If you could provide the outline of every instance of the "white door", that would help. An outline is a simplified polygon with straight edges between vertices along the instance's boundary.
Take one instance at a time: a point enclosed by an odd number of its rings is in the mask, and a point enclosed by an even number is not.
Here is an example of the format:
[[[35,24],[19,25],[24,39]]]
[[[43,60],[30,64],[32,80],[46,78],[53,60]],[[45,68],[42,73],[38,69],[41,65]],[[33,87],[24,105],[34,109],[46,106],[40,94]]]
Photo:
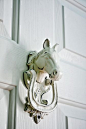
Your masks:
[[[74,1],[66,0],[68,1],[62,0],[50,0],[42,1],[36,0],[29,1],[31,0],[9,0],[8,2],[5,0],[0,0],[0,59],[0,87],[2,88],[0,91],[0,102],[1,106],[0,107],[1,111],[0,120],[0,129],[29,129],[27,128],[34,129],[44,128],[55,129],[85,129],[86,127],[86,68],[86,11],[86,2],[80,0]],[[59,45],[59,55],[61,59],[61,66],[63,73],[63,77],[58,83],[58,94],[59,98],[58,101],[58,105],[56,109],[42,120],[37,126],[25,111],[24,113],[24,106],[21,100],[23,96],[24,92],[23,90],[19,95],[19,90],[22,85],[23,87],[23,72],[27,69],[26,64],[28,51],[33,50],[38,51],[42,49],[43,41],[47,38],[49,38],[52,46],[57,42]],[[16,42],[8,40],[10,39],[16,40]]]
[[[2,38],[1,37],[5,37],[6,38],[11,39],[11,33],[12,17],[12,1],[10,0],[9,1],[8,3],[6,0],[0,0],[0,61],[1,62],[0,65],[1,63],[0,68],[0,129],[7,129],[8,125],[9,113],[9,103],[11,100],[10,95],[10,91],[8,91],[12,89],[12,87],[8,84],[10,84],[7,80],[8,73],[7,71],[6,73],[7,65],[4,63],[6,63],[5,56],[7,57],[6,48],[4,51],[4,46],[7,46],[4,44],[5,43],[1,41]],[[3,75],[7,74],[6,75],[6,76]],[[5,52],[6,54],[6,55],[5,55]],[[5,82],[7,81],[7,83]]]

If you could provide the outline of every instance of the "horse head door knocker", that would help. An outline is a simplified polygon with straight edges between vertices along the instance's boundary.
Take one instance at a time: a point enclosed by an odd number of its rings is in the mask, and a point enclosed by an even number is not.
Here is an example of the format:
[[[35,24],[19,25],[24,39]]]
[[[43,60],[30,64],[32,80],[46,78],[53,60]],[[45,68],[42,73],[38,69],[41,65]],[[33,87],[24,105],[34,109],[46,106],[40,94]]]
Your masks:
[[[39,123],[42,118],[43,120],[44,115],[48,114],[50,112],[56,107],[58,98],[57,89],[57,84],[54,82],[57,81],[62,77],[62,73],[60,72],[60,68],[58,64],[58,59],[56,59],[57,57],[56,52],[55,48],[56,49],[57,44],[55,44],[51,49],[50,47],[50,43],[48,39],[47,38],[44,42],[43,46],[43,50],[42,50],[38,53],[35,51],[31,51],[28,56],[28,61],[27,63],[28,69],[25,73],[24,71],[24,81],[25,85],[28,90],[28,96],[27,96],[24,110],[31,114],[29,115],[32,116],[35,122],[35,123]]]

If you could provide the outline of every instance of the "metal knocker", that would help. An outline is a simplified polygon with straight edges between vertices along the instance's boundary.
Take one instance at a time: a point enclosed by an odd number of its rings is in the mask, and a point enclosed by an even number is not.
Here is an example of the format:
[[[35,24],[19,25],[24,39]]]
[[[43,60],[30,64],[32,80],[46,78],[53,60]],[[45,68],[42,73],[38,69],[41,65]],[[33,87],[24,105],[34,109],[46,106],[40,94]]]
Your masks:
[[[48,39],[46,39],[43,44],[43,50],[42,50],[38,53],[35,51],[31,51],[28,56],[28,63],[27,61],[28,70],[24,72],[24,83],[28,91],[27,98],[26,96],[26,101],[24,111],[25,111],[31,114],[29,115],[32,116],[36,124],[38,124],[39,123],[41,119],[43,119],[45,115],[46,115],[50,112],[53,111],[57,104],[58,96],[57,89],[57,85],[56,81],[58,81],[62,76],[62,74],[60,70],[59,63],[59,59],[56,52],[56,48],[58,44],[55,44],[51,49],[50,47],[50,43]]]

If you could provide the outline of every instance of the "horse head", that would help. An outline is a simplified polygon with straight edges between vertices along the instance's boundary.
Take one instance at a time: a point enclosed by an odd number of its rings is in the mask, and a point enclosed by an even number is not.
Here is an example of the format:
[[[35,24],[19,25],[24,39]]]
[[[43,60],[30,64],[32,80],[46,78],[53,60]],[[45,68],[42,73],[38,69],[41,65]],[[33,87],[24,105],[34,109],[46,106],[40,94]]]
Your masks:
[[[57,80],[56,81],[60,79],[62,76],[62,75],[59,64],[59,58],[57,53],[56,50],[58,46],[58,44],[55,44],[51,49],[50,46],[50,41],[47,39],[46,39],[43,44],[43,50],[42,50],[39,52],[34,60],[34,67],[35,71],[39,73],[39,72],[44,73],[48,73],[49,77],[53,80]]]

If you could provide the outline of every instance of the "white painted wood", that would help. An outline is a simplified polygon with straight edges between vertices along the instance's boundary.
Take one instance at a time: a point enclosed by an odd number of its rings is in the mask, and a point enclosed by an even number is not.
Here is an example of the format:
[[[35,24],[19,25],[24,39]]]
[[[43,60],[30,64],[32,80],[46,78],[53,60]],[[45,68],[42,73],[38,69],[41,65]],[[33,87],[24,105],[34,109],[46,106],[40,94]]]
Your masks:
[[[86,96],[85,98],[86,94],[85,92],[86,90],[86,58],[83,57],[65,49],[63,49],[60,53],[59,51],[59,55],[61,59],[61,64],[63,75],[62,79],[58,82],[58,93],[59,97],[64,98],[70,100],[74,100],[72,101],[79,102],[85,104],[86,104]]]
[[[67,49],[64,49],[59,52],[60,60],[66,62],[64,63],[68,63],[77,67],[78,68],[82,69],[86,71],[86,58],[82,56],[80,56],[80,55],[73,52]]]
[[[62,15],[63,15],[62,9],[62,5],[60,4],[58,0],[55,0],[54,5],[54,11],[55,9],[54,14],[54,20],[55,24],[54,22],[55,26],[55,33],[54,31],[55,35],[55,42],[59,44],[58,51],[61,51],[63,48],[63,42],[64,44],[63,35],[63,19]]]
[[[13,0],[13,4],[12,9],[13,7],[12,20],[12,40],[16,41],[18,44],[19,40],[19,26],[20,14],[19,16],[20,12],[20,0]]]
[[[58,103],[62,103],[63,104],[72,106],[77,107],[82,109],[86,109],[86,104],[81,103],[71,100],[66,99],[59,97],[58,99]]]
[[[58,96],[66,99],[72,100],[77,102],[86,103],[86,101],[84,98],[84,102],[83,99],[84,97],[85,99],[85,93],[82,91],[86,90],[85,87],[86,83],[85,79],[86,81],[86,71],[85,73],[86,69],[86,58],[83,56],[78,55],[80,54],[76,54],[77,49],[75,52],[73,52],[72,51],[65,49],[63,49],[59,54],[61,58],[61,62],[62,66],[63,75],[65,74],[65,72],[69,75],[67,76],[65,75],[65,78],[64,75],[61,81],[59,82],[58,83],[58,91],[60,96]],[[78,92],[81,91],[81,94]],[[62,83],[62,81],[64,82],[66,83]],[[63,38],[65,35],[63,32],[64,35]],[[79,77],[80,77],[80,79],[78,79]],[[77,88],[77,89],[75,88],[76,86]],[[81,98],[78,97],[82,96],[81,97]],[[70,22],[72,25],[71,21]],[[84,39],[85,41],[85,36]],[[71,46],[70,42],[69,43]],[[80,49],[79,51],[81,52]],[[82,73],[81,71],[82,68]],[[63,88],[64,85],[64,90]],[[71,88],[72,90],[69,89]],[[83,77],[81,77],[79,76],[81,76]],[[69,81],[69,85],[68,83]],[[64,18],[63,19],[64,21]],[[58,31],[59,33],[59,30]],[[79,75],[78,74],[79,72]],[[66,79],[68,80],[65,80]]]
[[[0,129],[6,129],[7,127],[8,122],[7,124],[8,121],[8,113],[9,99],[9,91],[4,90],[0,89]]]
[[[0,88],[6,90],[12,90],[15,86],[16,85],[12,85],[2,82],[0,82]]]
[[[75,129],[73,128],[78,129],[86,129],[86,121],[72,118],[69,117],[68,120],[68,129]]]
[[[48,129],[46,128],[53,129],[53,128],[57,129],[57,123],[58,125],[57,120],[57,110],[55,110],[47,116],[46,115],[42,121],[41,119],[41,121],[38,125],[34,123],[33,119],[30,117],[28,113],[24,112],[24,107],[18,97],[17,96],[17,100],[16,115],[16,129],[19,129],[21,126],[21,129],[29,129],[27,128],[34,129],[40,129],[38,128],[44,129]]]
[[[86,1],[84,0],[77,0],[76,2],[82,5],[82,6],[86,6]]]
[[[11,38],[11,34],[12,24],[12,0],[6,1],[8,0],[0,0],[0,35],[10,38]],[[5,35],[3,34],[6,33]],[[1,32],[2,32],[2,33],[1,34]]]
[[[57,128],[60,129],[69,129],[69,122],[68,124],[69,117],[77,118],[78,120],[80,119],[86,120],[86,101],[85,97],[86,95],[84,91],[86,91],[85,86],[86,88],[86,59],[84,56],[80,56],[81,52],[78,48],[78,55],[77,53],[77,49],[75,49],[75,52],[70,51],[71,49],[71,47],[70,46],[70,50],[68,50],[66,44],[64,46],[65,41],[64,41],[66,37],[65,36],[65,23],[67,28],[69,23],[71,25],[74,21],[74,17],[68,22],[64,21],[64,12],[59,14],[61,15],[60,17],[59,22],[60,20],[63,25],[62,32],[61,34],[61,28],[57,19],[55,21],[58,28],[58,31],[56,31],[56,38],[59,39],[63,38],[63,47],[65,47],[59,54],[59,55],[61,58],[61,62],[63,74],[63,77],[61,81],[59,82],[58,83],[58,93],[59,97],[58,104],[58,119],[57,124],[58,122]],[[75,11],[77,13],[74,15],[80,14],[78,15],[82,15],[76,17],[81,17],[81,18],[80,21],[86,17],[86,11],[81,11],[81,8],[76,6],[72,4],[70,4],[77,1],[71,1],[72,2],[70,3],[68,3],[69,1],[63,0],[62,3],[62,5],[64,5],[71,10]],[[81,124],[80,125],[77,121],[75,126],[74,121],[70,121],[70,125],[72,125],[72,129],[80,128],[81,126],[81,129],[84,128],[86,128],[85,123],[86,122],[81,122],[81,120],[80,120]],[[67,35],[67,41],[68,39],[68,35],[71,37],[71,35],[69,35],[70,31],[68,31],[66,35]],[[81,31],[83,30],[78,30],[80,27],[77,26],[77,33]],[[73,38],[77,38],[73,34],[73,31],[71,31],[72,36],[73,35]],[[71,16],[70,12],[69,14],[69,16],[67,19],[68,21]],[[71,38],[68,43],[68,45],[72,46],[71,45],[73,44],[70,44],[71,40],[70,42]],[[58,10],[57,12],[63,12],[59,10],[60,10],[58,7],[57,11]],[[59,38],[57,36],[58,33],[60,33]],[[82,40],[82,41],[86,39],[85,36]],[[82,33],[81,35],[80,39],[82,37]],[[84,1],[79,1],[82,2],[86,2]],[[84,126],[81,125],[84,123]],[[84,8],[82,7],[82,9],[86,9]],[[62,18],[61,20],[61,16],[62,16]],[[82,22],[84,22],[83,20]],[[81,25],[83,25],[82,23]],[[77,41],[76,43],[78,43]],[[83,47],[85,47],[84,45]],[[85,52],[84,54],[86,54]],[[85,7],[85,4],[84,5]],[[69,106],[70,105],[72,106]]]
[[[23,50],[22,52],[22,48],[18,47],[17,43],[11,40],[8,39],[11,39],[12,23],[12,13],[13,7],[12,3],[13,5],[13,0],[8,0],[10,1],[3,0],[3,1],[1,0],[0,3],[1,4],[0,6],[2,6],[1,10],[1,14],[3,15],[2,19],[0,21],[0,61],[2,62],[0,66],[0,77],[1,75],[0,84],[1,84],[0,87],[1,88],[9,90],[12,90],[14,86],[15,87],[18,83],[18,74],[17,72],[17,76],[15,70],[14,69],[18,68],[19,63],[16,62],[19,60],[17,57],[22,58],[18,56],[20,55],[21,57]],[[16,79],[13,78],[17,77],[16,78]],[[21,51],[20,53],[18,52]],[[15,62],[14,60],[15,57]],[[21,62],[20,65],[22,64]],[[14,74],[15,72],[15,75],[12,74]],[[6,66],[5,64],[6,62]],[[12,35],[13,37],[13,34]],[[17,68],[14,68],[15,67]]]
[[[54,28],[54,5],[53,0],[40,1],[36,0],[35,2],[35,0],[31,1],[29,0],[23,1],[21,0],[20,5],[20,25],[19,23],[20,27],[19,26],[20,30],[20,34],[19,39],[20,37],[19,43],[25,48],[28,50],[36,50],[38,51],[43,48],[42,47],[43,41],[47,38],[49,38],[53,46],[55,44],[54,39],[55,39]]]
[[[0,20],[3,20],[3,12],[4,4],[4,0],[0,0]]]
[[[66,48],[82,55],[86,57],[86,19],[82,17],[74,12],[66,8],[65,7],[64,14],[65,28],[65,46]]]
[[[26,68],[27,70],[26,66],[27,54],[28,52],[21,47],[20,45],[16,44],[17,43],[13,41],[6,38],[1,37],[0,40],[0,62],[3,62],[0,65],[0,82],[3,83],[4,83],[3,86],[3,88],[8,88],[8,85],[13,87],[18,85],[19,81],[19,79],[23,77],[23,72]],[[19,76],[21,75],[22,77]],[[2,86],[1,87],[2,89]]]
[[[1,20],[0,25],[0,35],[2,36],[6,36],[4,37],[10,38],[8,33],[5,27],[5,26]]]
[[[10,38],[11,36],[11,31],[12,15],[12,8],[11,3],[12,5],[12,0],[7,0],[9,1],[4,0],[0,0],[0,38],[1,40],[1,36],[7,37]],[[8,118],[9,102],[9,91],[6,90],[12,90],[14,86],[12,84],[12,86],[6,83],[5,84],[5,79],[3,83],[0,79],[0,129],[7,129],[8,123]],[[3,41],[2,43],[0,39],[0,61],[1,63],[0,68],[2,71],[2,62],[3,64],[2,57],[4,61],[5,58],[3,57],[5,56],[4,53],[6,49],[5,50],[3,46],[3,49],[1,44],[6,47],[6,43],[5,45]],[[0,70],[0,72],[1,76],[0,77],[2,77],[4,78],[4,74],[5,74],[3,70],[2,74]],[[9,76],[9,75],[10,74],[6,75]],[[3,50],[3,54],[2,52]],[[6,54],[7,56],[7,53]],[[6,69],[6,66],[5,67]]]
[[[10,39],[11,37],[12,33],[11,35],[12,29],[12,6],[13,0],[4,0],[4,4],[3,13],[3,23],[7,31],[7,34],[8,32]]]
[[[62,111],[58,106],[57,111],[58,111],[57,114],[58,112],[56,121],[57,123],[57,129],[67,129],[66,126],[66,117],[64,113],[63,111],[62,113]]]
[[[86,104],[86,96],[85,98],[86,94],[85,92],[86,90],[86,71],[84,71],[84,70],[70,64],[66,62],[61,62],[62,71],[64,76],[62,78],[58,83],[58,93],[59,97],[60,97],[71,100],[85,104]]]
[[[55,40],[54,37],[54,14],[53,16],[54,10],[53,0],[41,1],[31,1],[25,0],[27,1],[21,1],[20,12],[20,32],[19,43],[21,46],[29,51],[30,50],[35,50],[40,51],[38,50],[42,49],[43,41],[46,39],[44,38],[49,38],[53,47],[54,41]],[[58,124],[56,120],[57,120],[57,110],[56,110],[48,115],[49,116],[45,116],[44,120],[43,120],[37,125],[33,122],[32,118],[29,117],[29,114],[24,112],[24,106],[20,100],[18,95],[17,94],[16,109],[16,129],[20,129],[18,128],[25,129],[29,129],[27,128],[34,129],[43,128],[48,129],[46,128],[53,129],[53,128],[55,129],[57,128],[57,124]],[[19,86],[23,85],[22,84],[21,79],[19,82]],[[21,97],[23,93],[22,91],[21,95]]]
[[[70,100],[75,102],[76,106],[76,102],[81,103],[81,105],[82,105],[86,104],[86,93],[85,95],[86,87],[85,89],[86,83],[86,67],[85,69],[86,60],[85,58],[65,49],[63,49],[59,54],[61,58],[61,62],[63,74],[63,78],[62,79],[58,84],[58,94],[60,98],[67,99],[66,104],[67,110],[63,105],[63,109],[60,106],[58,111],[57,109],[48,116],[37,125],[36,125],[28,115],[28,114],[23,111],[24,110],[24,106],[20,100],[19,97],[19,86],[21,85],[23,86],[22,80],[20,78],[19,84],[17,88],[17,92],[16,109],[16,129],[26,129],[31,128],[29,129],[43,128],[47,129],[48,128],[52,129],[55,128],[61,129],[65,129],[67,125],[67,120],[66,120],[68,116],[72,116],[76,118],[81,118],[85,119],[86,110],[82,109],[86,107],[82,106],[81,106],[77,104],[76,108],[73,102],[73,107],[67,105],[71,105]],[[62,11],[62,7],[56,0],[54,4],[52,0],[48,1],[49,0],[45,1],[38,2],[40,1],[23,1],[21,0],[20,11],[20,27],[19,40],[20,46],[28,51],[31,50],[35,50],[40,51],[38,50],[42,49],[42,44],[45,38],[49,38],[52,44],[53,45],[55,41],[60,42],[60,51],[63,47],[63,37],[63,27],[61,26],[63,23],[63,18],[61,18],[63,12]],[[22,94],[25,92],[20,93],[21,97],[22,98]],[[81,109],[77,107],[80,106],[81,108]],[[23,98],[24,101],[26,99],[24,98]],[[54,24],[54,20],[56,20],[55,22]],[[63,101],[60,102],[64,103]],[[57,18],[54,17],[57,16]],[[59,28],[58,29],[58,30],[55,29]],[[58,24],[55,23],[57,22]],[[58,37],[59,34],[59,39]],[[68,115],[67,113],[68,110]]]
[[[71,0],[73,1],[69,0],[59,0],[60,3],[64,6],[75,12],[83,17],[85,17],[86,19],[86,1],[84,0]]]
[[[76,118],[79,119],[86,120],[86,110],[84,109],[72,106],[60,103],[58,103],[58,108],[60,108],[60,109],[64,114],[65,116],[70,117]]]
[[[12,88],[15,86],[23,85],[22,78],[23,73],[27,68],[26,66],[27,54],[29,50],[39,50],[42,48],[42,44],[45,38],[49,38],[52,44],[53,45],[56,41],[60,43],[60,49],[62,49],[64,45],[63,44],[63,33],[63,28],[61,27],[63,18],[61,18],[62,14],[62,9],[61,4],[60,6],[58,2],[53,3],[53,0],[41,1],[42,2],[36,1],[23,1],[21,0],[20,22],[20,45],[18,45],[12,41],[1,38],[0,45],[0,54],[1,52],[0,62],[2,62],[0,65],[0,84],[1,88],[3,87],[7,89],[8,87]],[[16,129],[25,129],[29,128],[33,129],[38,128],[43,128],[47,129],[48,128],[52,129],[54,128],[65,129],[67,125],[67,123],[65,119],[69,116],[85,120],[86,118],[86,111],[82,109],[76,107],[72,103],[73,107],[67,105],[71,105],[72,104],[68,101],[70,100],[75,101],[76,106],[76,102],[81,103],[86,104],[86,93],[85,95],[86,87],[85,89],[86,83],[86,70],[85,66],[86,64],[86,60],[85,58],[81,56],[71,52],[64,49],[60,53],[63,75],[61,82],[58,82],[58,91],[59,97],[64,99],[68,99],[69,100],[65,102],[67,106],[59,106],[60,110],[56,110],[53,112],[48,116],[46,116],[44,120],[39,123],[39,125],[35,125],[31,118],[29,118],[28,114],[23,111],[24,107],[19,98],[18,94],[17,93],[16,110],[16,126],[15,124]],[[11,22],[6,22],[7,18],[3,18],[4,20],[4,24],[1,23],[2,30],[7,30],[2,32],[5,33],[11,36]],[[59,24],[58,25],[53,22],[55,22],[54,20],[58,21]],[[58,13],[58,18],[55,18],[55,14]],[[7,106],[3,105],[3,110],[6,106],[6,110],[7,110]],[[77,107],[79,107],[83,108],[83,106],[77,105]],[[58,31],[55,31],[55,27],[58,28]],[[57,37],[59,34],[59,38],[55,38],[55,34]],[[7,7],[5,2],[4,8],[5,7]],[[10,16],[12,15],[11,14],[8,10]],[[3,14],[5,17],[6,12]],[[59,16],[60,15],[61,15],[59,20],[58,20]],[[79,55],[81,51],[79,49]],[[59,29],[62,29],[62,30],[59,31]],[[58,4],[58,8],[57,10],[57,6]],[[5,124],[7,120],[8,119],[6,119]],[[64,103],[63,101],[60,102]],[[77,52],[77,50],[74,51]],[[5,24],[7,23],[8,25]],[[61,38],[60,36],[61,33]],[[18,93],[18,88],[17,91]],[[59,120],[58,122],[56,121]]]
[[[0,35],[3,36],[10,38],[9,37],[9,35],[4,24],[3,23],[4,11],[4,0],[0,0]]]
[[[66,105],[67,104],[58,103],[58,111],[59,111],[58,115],[60,119],[57,119],[58,121],[57,120],[58,124],[58,129],[62,129],[60,128],[67,129],[77,129],[75,128],[79,129],[77,128],[82,129],[86,128],[86,109],[82,109],[77,107]]]

